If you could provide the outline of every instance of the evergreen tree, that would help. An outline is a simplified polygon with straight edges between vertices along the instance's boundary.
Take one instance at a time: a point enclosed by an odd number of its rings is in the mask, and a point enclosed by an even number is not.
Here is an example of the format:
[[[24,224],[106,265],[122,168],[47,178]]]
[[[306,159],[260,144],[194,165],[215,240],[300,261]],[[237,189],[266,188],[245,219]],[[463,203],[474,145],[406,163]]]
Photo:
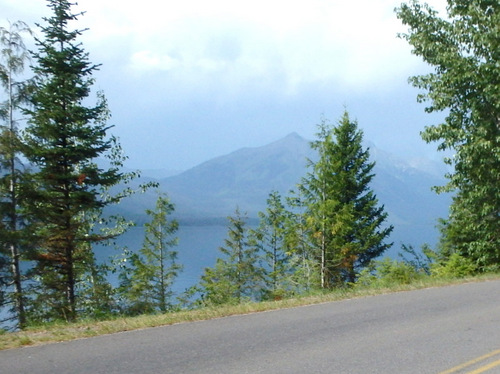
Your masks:
[[[88,318],[97,319],[101,319],[108,318],[113,315],[118,311],[118,307],[115,298],[116,291],[110,283],[108,279],[111,270],[109,265],[105,263],[98,263],[89,247],[87,253],[92,256],[86,264],[84,271],[77,284],[76,293],[78,296],[76,305],[78,312]]]
[[[172,299],[173,294],[172,285],[182,268],[177,262],[177,252],[171,248],[177,246],[178,237],[173,237],[178,229],[178,222],[174,220],[169,221],[168,216],[174,211],[174,207],[165,195],[160,195],[157,200],[155,210],[145,211],[152,220],[144,225],[146,232],[143,246],[139,252],[131,255],[127,261],[130,265],[125,267],[120,276],[121,280],[120,291],[127,305],[126,311],[131,314],[151,313],[156,311],[165,312],[173,308]]]
[[[258,266],[258,249],[257,245],[249,240],[246,225],[246,216],[242,216],[238,208],[233,217],[229,217],[228,236],[225,240],[225,246],[218,248],[223,257],[217,258],[214,268],[206,268],[200,282],[200,290],[202,294],[202,302],[208,305],[219,305],[229,303],[240,303],[245,300],[257,299],[260,294],[262,286],[262,272],[260,266]]]
[[[288,255],[290,259],[290,266],[293,270],[290,280],[298,293],[306,292],[320,285],[320,272],[310,243],[307,222],[306,204],[300,192],[301,188],[297,191],[290,191],[291,195],[287,197],[287,205],[289,209],[285,222],[285,239],[288,250]]]
[[[310,162],[311,171],[303,181],[302,188],[307,208],[307,224],[311,242],[320,265],[321,287],[328,288],[346,281],[354,281],[358,271],[368,264],[370,260],[380,255],[391,245],[383,243],[392,230],[392,226],[384,228],[382,226],[387,217],[383,207],[378,207],[378,200],[369,186],[374,176],[372,172],[375,163],[369,162],[369,151],[362,148],[362,133],[357,127],[357,123],[350,120],[347,112],[345,112],[337,127],[331,127],[324,119],[319,126],[318,140],[314,141],[311,146],[318,151],[319,159],[315,162]]]
[[[10,265],[10,276],[4,282],[12,285],[13,291],[10,298],[14,305],[13,309],[19,328],[24,328],[26,324],[24,295],[20,262],[22,253],[22,239],[26,234],[27,230],[23,230],[24,221],[19,207],[20,189],[20,184],[27,184],[27,175],[21,167],[19,156],[22,150],[22,146],[18,133],[18,127],[20,107],[28,102],[28,96],[32,86],[30,80],[21,80],[15,79],[24,73],[25,65],[29,60],[29,54],[24,43],[23,36],[31,36],[31,31],[25,23],[20,21],[10,24],[9,29],[0,27],[0,44],[2,48],[0,52],[0,82],[5,90],[6,101],[0,105],[0,115],[5,122],[0,126],[0,164],[1,168],[0,183],[0,212],[3,224],[0,228],[1,246],[5,256],[4,262],[7,263],[8,257]]]
[[[121,196],[111,199],[102,196],[111,187],[121,182],[124,177],[115,163],[108,169],[99,168],[95,160],[101,156],[113,158],[115,139],[107,136],[109,113],[104,95],[98,94],[96,106],[87,107],[93,82],[92,74],[98,67],[89,61],[88,55],[77,40],[81,34],[81,30],[69,30],[70,25],[81,15],[70,12],[72,4],[65,0],[48,0],[48,5],[54,14],[49,18],[43,18],[47,25],[40,28],[45,39],[36,39],[38,50],[34,55],[37,87],[31,101],[33,107],[28,111],[29,121],[26,132],[26,156],[36,169],[33,176],[37,189],[30,197],[28,209],[34,221],[44,223],[37,228],[36,236],[38,249],[31,257],[37,263],[34,272],[39,278],[41,288],[33,299],[41,319],[61,318],[71,321],[77,317],[75,287],[86,268],[86,259],[90,258],[88,244],[104,240],[103,235],[95,230],[90,230],[89,215],[99,215],[103,208],[118,201]]]
[[[411,78],[411,84],[425,91],[417,99],[422,102],[429,102],[426,112],[446,111],[447,115],[443,123],[426,127],[422,133],[425,142],[438,142],[438,150],[453,150],[454,156],[444,160],[454,170],[447,175],[449,182],[445,187],[437,188],[438,192],[449,191],[455,192],[448,218],[442,227],[442,237],[443,251],[449,255],[456,253],[472,260],[484,270],[499,268],[500,260],[500,160],[500,52],[499,44],[500,2],[488,0],[448,0],[447,14],[442,17],[428,5],[413,1],[402,5],[397,11],[397,16],[410,30],[401,36],[413,47],[413,52],[434,68],[432,73]]]
[[[288,217],[288,213],[283,205],[281,195],[276,191],[272,191],[267,200],[267,207],[265,212],[259,212],[260,223],[258,228],[252,232],[255,239],[260,246],[263,252],[265,261],[264,272],[265,272],[267,297],[274,298],[280,297],[285,293],[290,291],[290,285],[291,268],[289,262],[289,252],[287,247],[286,234],[286,224]]]

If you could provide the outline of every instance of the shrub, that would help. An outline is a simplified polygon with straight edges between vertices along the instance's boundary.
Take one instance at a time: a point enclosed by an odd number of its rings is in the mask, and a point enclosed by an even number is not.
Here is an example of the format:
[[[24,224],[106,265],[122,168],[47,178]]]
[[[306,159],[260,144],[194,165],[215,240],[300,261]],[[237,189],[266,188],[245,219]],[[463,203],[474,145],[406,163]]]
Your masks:
[[[374,261],[360,273],[358,280],[356,284],[360,286],[377,287],[385,287],[400,284],[408,284],[421,277],[423,273],[419,271],[409,264],[404,262],[393,260],[386,258],[380,261]]]
[[[435,263],[431,265],[431,275],[435,277],[446,278],[459,278],[469,276],[474,274],[477,270],[477,266],[468,258],[464,257],[457,253],[453,253],[447,260],[439,263]]]

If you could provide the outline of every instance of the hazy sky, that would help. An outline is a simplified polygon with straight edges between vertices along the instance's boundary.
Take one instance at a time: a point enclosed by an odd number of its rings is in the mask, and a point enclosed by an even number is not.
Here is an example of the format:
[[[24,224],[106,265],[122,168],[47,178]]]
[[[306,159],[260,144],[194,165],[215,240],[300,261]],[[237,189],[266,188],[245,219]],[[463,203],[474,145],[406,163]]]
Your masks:
[[[214,157],[245,147],[261,146],[295,132],[312,140],[322,115],[334,122],[340,117],[345,106],[365,134],[365,138],[384,150],[407,157],[434,156],[435,145],[425,145],[418,134],[426,126],[440,119],[424,113],[424,105],[416,103],[417,90],[407,84],[408,76],[428,72],[429,68],[413,55],[405,41],[397,38],[397,33],[406,31],[393,12],[400,0],[309,0],[305,1],[257,0],[249,1],[227,0],[151,0],[137,1],[115,0],[80,0],[78,9],[87,11],[75,27],[88,28],[81,40],[93,63],[103,63],[96,77],[95,88],[105,91],[112,114],[113,133],[119,137],[126,154],[130,157],[128,166],[145,169],[156,168],[185,169]],[[22,20],[33,26],[51,13],[44,0],[0,0],[0,22]],[[427,0],[437,9],[444,10],[446,0]]]

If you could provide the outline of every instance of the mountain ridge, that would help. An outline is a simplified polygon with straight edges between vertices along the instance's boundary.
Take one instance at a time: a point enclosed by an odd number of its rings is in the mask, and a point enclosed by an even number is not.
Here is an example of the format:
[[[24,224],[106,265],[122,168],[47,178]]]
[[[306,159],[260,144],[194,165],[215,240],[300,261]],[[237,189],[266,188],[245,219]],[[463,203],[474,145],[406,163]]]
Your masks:
[[[167,194],[176,207],[175,216],[180,222],[194,225],[208,223],[227,223],[224,218],[233,214],[236,206],[254,220],[259,212],[265,210],[267,197],[271,191],[276,190],[285,196],[296,186],[307,173],[307,159],[315,159],[316,155],[310,146],[310,142],[294,132],[282,138],[261,147],[246,147],[206,161],[181,173],[164,178],[156,179],[160,185],[161,190]],[[431,187],[445,183],[444,177],[419,169],[389,153],[379,149],[371,143],[367,143],[372,161],[376,163],[374,170],[375,176],[370,187],[374,190],[380,204],[384,206],[389,215],[388,221],[395,226],[395,241],[408,239],[412,242],[435,242],[437,235],[436,224],[438,218],[446,216],[450,198],[445,195],[438,195],[431,191]],[[144,216],[144,210],[154,206],[156,194],[153,190],[133,198],[121,207],[122,213],[136,217]]]
[[[225,215],[230,214],[238,204],[241,209],[253,215],[264,207],[267,196],[273,189],[285,194],[297,185],[306,174],[307,159],[315,159],[315,153],[311,148],[309,142],[296,133],[291,133],[283,138],[261,147],[243,148],[222,156],[216,157],[177,175],[159,180],[163,190],[172,195],[172,199],[178,198],[183,201],[201,204],[200,209],[205,205],[204,199],[217,200],[217,204],[207,204],[202,214],[220,215],[222,208],[221,203],[232,204],[232,209],[225,205]],[[376,164],[374,171],[375,175],[373,186],[380,201],[382,196],[389,198],[396,186],[405,191],[410,195],[427,195],[431,200],[434,195],[430,190],[433,185],[444,184],[444,179],[413,167],[402,160],[369,144],[368,146],[372,159]],[[389,195],[383,191],[393,191]],[[413,187],[408,186],[409,181]]]

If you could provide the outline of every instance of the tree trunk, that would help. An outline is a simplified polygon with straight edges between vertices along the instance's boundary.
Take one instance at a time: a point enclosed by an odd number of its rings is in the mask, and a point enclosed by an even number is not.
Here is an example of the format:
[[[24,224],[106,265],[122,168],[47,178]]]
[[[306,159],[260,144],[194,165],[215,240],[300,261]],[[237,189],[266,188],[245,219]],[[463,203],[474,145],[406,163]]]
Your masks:
[[[10,218],[10,232],[14,235],[18,232],[16,182],[17,184],[15,161],[14,143],[15,139],[14,113],[13,94],[12,88],[13,84],[12,79],[12,71],[9,71],[8,81],[9,93],[9,122],[10,126],[9,143],[10,184],[9,188],[10,196],[10,210],[9,214]],[[20,265],[19,259],[20,255],[17,241],[17,237],[12,237],[10,245],[11,267],[14,289],[14,297],[15,309],[18,320],[18,327],[23,330],[26,326],[26,319]]]
[[[66,266],[66,308],[67,310],[66,319],[68,322],[72,322],[76,320],[76,308],[75,285],[75,279],[73,259],[73,245],[68,245],[66,249],[65,268]]]

